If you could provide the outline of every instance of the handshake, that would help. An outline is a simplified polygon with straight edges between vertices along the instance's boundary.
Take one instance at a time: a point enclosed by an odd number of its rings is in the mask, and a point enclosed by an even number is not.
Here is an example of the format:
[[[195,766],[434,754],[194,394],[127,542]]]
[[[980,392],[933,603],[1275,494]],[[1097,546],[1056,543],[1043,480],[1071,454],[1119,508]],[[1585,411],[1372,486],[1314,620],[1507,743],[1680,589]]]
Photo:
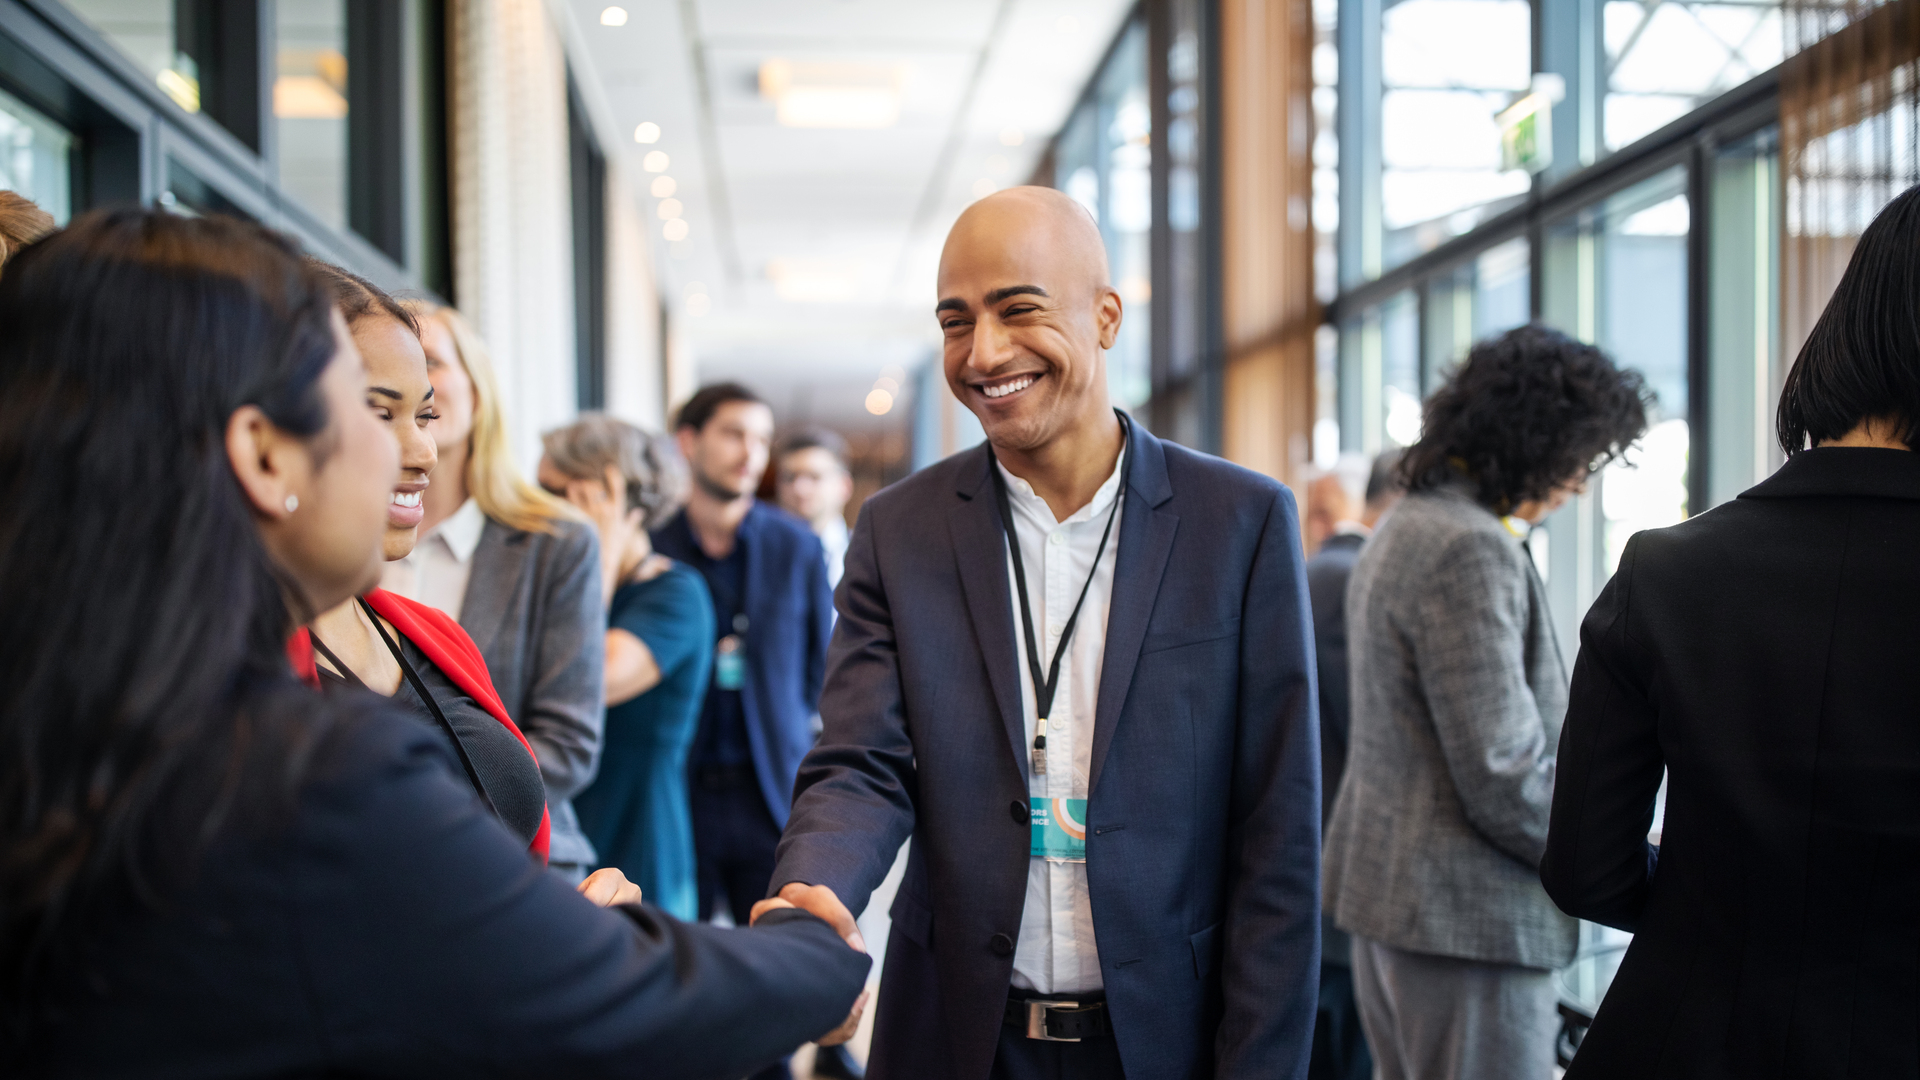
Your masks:
[[[796,882],[784,886],[778,896],[760,901],[752,908],[750,922],[757,922],[766,912],[783,908],[799,908],[825,921],[856,951],[867,953],[864,940],[851,913],[829,887],[817,885],[807,885]],[[856,1000],[848,1017],[840,1026],[815,1041],[819,1046],[834,1046],[847,1042],[855,1034],[870,994],[864,989]]]

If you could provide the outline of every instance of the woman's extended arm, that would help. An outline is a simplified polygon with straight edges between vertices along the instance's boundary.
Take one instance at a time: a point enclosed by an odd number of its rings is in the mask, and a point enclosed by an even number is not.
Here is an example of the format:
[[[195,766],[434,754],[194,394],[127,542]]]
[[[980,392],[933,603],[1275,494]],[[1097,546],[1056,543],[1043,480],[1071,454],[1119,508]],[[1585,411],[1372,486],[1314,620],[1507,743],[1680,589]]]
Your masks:
[[[307,974],[313,1031],[324,1031],[334,1067],[345,1073],[424,1075],[718,1077],[743,1074],[840,1025],[862,988],[869,963],[818,920],[792,911],[747,931],[684,924],[646,907],[597,908],[556,876],[541,871],[456,782],[442,749],[405,725],[369,724],[332,755],[303,805],[296,843],[276,846],[288,869],[289,927]]]

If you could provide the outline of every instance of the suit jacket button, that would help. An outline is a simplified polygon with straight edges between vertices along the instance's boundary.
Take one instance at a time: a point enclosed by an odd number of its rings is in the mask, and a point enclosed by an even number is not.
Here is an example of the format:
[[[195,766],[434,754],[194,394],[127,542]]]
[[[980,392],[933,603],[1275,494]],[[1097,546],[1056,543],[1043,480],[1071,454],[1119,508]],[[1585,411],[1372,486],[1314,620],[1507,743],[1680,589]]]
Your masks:
[[[989,942],[990,949],[995,955],[1003,957],[1011,955],[1015,948],[1013,940],[1003,932],[992,936]]]
[[[1017,800],[1010,803],[1010,814],[1016,823],[1023,826],[1030,824],[1030,808],[1027,803]]]

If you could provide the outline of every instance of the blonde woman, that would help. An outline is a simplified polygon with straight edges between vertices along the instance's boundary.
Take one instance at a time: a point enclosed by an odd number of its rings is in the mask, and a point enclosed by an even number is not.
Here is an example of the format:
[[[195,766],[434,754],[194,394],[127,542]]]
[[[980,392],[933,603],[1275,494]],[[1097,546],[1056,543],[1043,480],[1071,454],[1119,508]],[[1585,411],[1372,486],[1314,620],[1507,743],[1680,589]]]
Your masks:
[[[545,784],[551,818],[550,865],[575,882],[582,879],[597,857],[578,824],[570,799],[593,780],[602,738],[605,612],[598,543],[594,530],[565,503],[533,486],[512,464],[500,392],[485,348],[467,323],[453,310],[415,302],[438,418],[432,426],[440,461],[424,497],[420,541],[409,557],[389,564],[383,582],[388,589],[453,615],[479,647],[501,698],[535,750]]]

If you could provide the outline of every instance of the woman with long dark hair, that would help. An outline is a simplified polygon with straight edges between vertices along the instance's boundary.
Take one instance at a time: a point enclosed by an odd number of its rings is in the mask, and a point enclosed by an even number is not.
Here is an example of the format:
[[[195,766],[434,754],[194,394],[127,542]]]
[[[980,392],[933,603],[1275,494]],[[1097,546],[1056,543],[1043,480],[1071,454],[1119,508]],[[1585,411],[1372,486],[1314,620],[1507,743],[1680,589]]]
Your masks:
[[[1635,933],[1568,1074],[1569,1078],[1920,1076],[1920,646],[1912,626],[1920,604],[1920,311],[1920,187],[1895,198],[1863,232],[1841,281],[1783,383],[1777,433],[1786,461],[1774,475],[1733,500],[1676,526],[1636,533],[1582,627],[1541,878],[1565,912]],[[1663,775],[1668,786],[1658,848],[1648,840]]]
[[[1600,350],[1543,327],[1527,326],[1480,343],[1424,406],[1422,435],[1400,461],[1407,492],[1362,548],[1346,593],[1351,696],[1347,767],[1326,829],[1325,904],[1336,926],[1352,934],[1352,970],[1361,1019],[1381,1080],[1538,1080],[1551,1074],[1558,1021],[1552,971],[1572,959],[1577,925],[1554,909],[1537,878],[1554,778],[1554,749],[1566,701],[1565,671],[1539,576],[1523,540],[1528,530],[1583,488],[1590,473],[1622,452],[1643,434],[1648,393],[1639,374],[1619,368]]]
[[[367,694],[316,695],[294,676],[286,655],[292,629],[375,584],[399,462],[395,442],[365,406],[366,373],[325,281],[280,237],[248,224],[127,210],[94,214],[19,253],[0,278],[0,660],[0,1057],[11,1075],[254,1074],[738,1076],[842,1021],[868,965],[812,917],[784,910],[744,932],[683,925],[640,906],[599,909],[538,868],[478,802],[438,733]]]

